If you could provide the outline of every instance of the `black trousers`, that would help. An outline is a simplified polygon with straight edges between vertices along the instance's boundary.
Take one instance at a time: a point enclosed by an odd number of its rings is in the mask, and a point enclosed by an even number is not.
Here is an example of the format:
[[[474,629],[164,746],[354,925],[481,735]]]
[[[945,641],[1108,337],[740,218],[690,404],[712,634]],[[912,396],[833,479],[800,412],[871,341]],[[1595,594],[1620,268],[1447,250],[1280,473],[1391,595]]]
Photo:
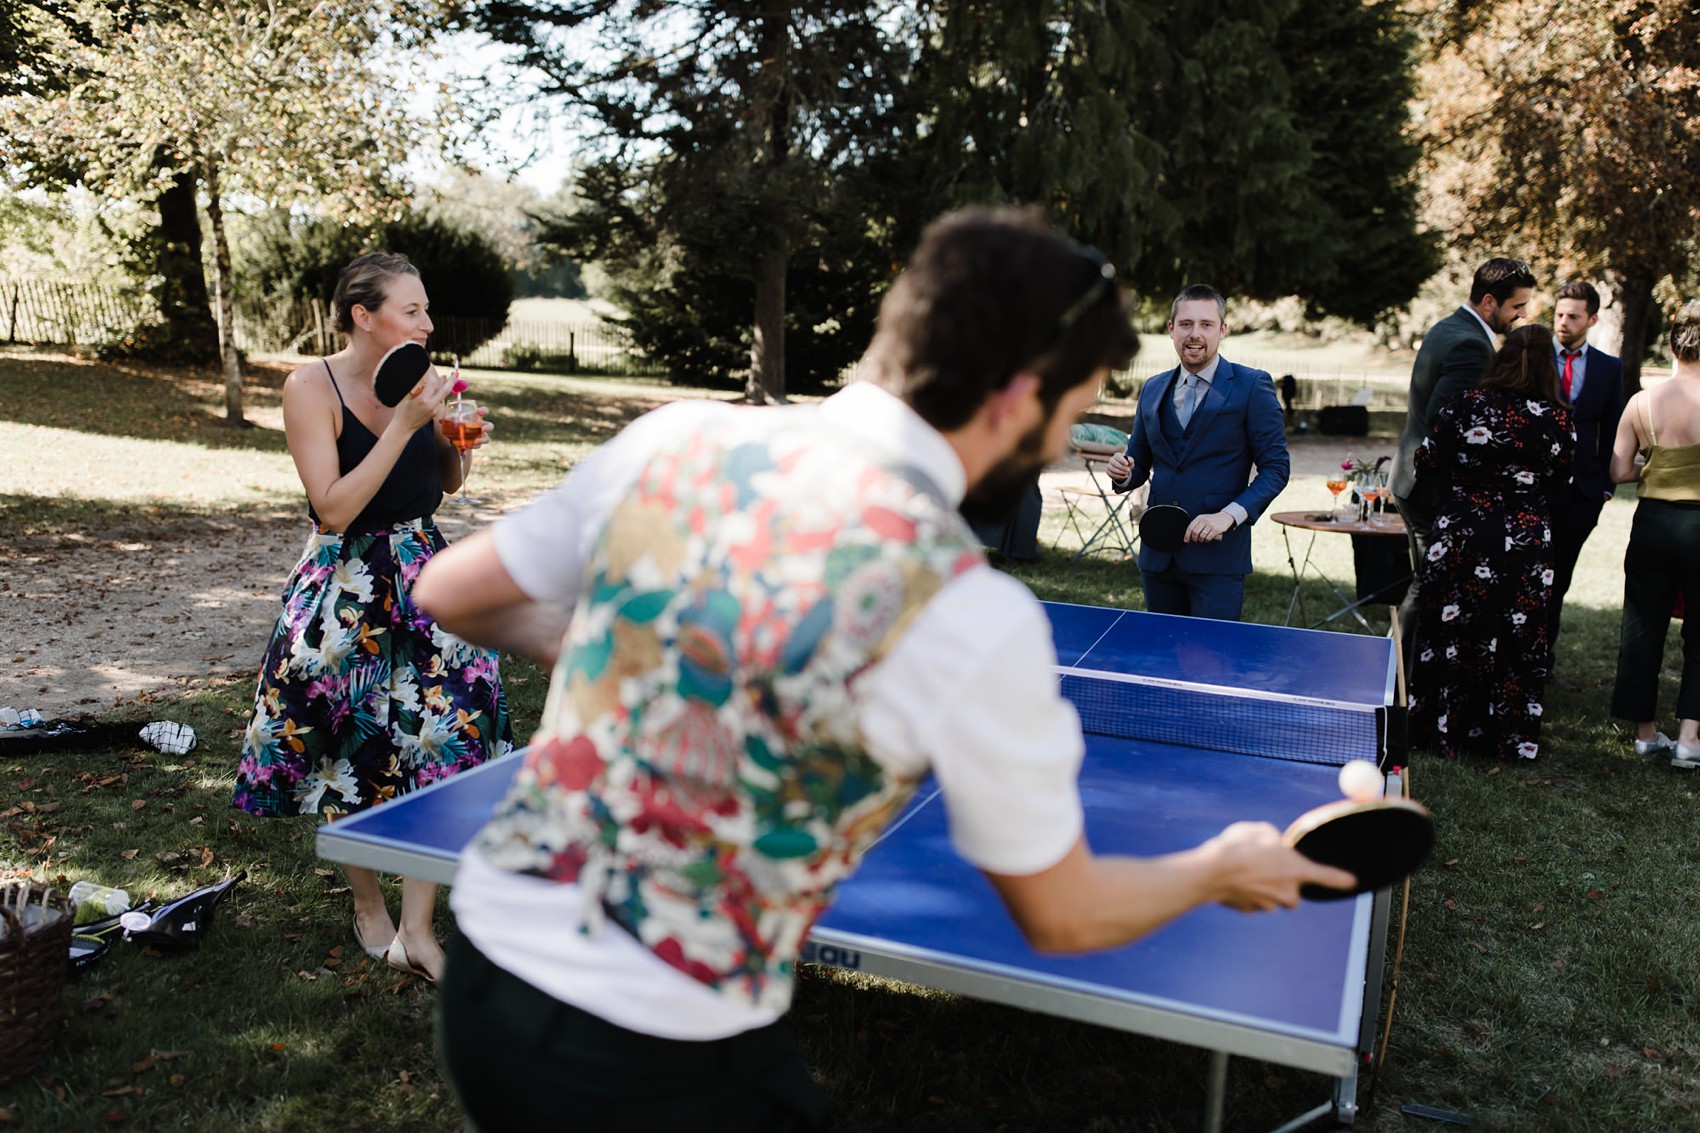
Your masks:
[[[1604,503],[1602,499],[1587,499],[1572,491],[1551,501],[1552,548],[1555,574],[1548,612],[1548,634],[1549,654],[1555,655],[1561,620],[1564,599],[1572,582],[1576,565],[1584,544],[1597,525]],[[1549,674],[1555,667],[1549,663]]]
[[[768,1133],[814,1133],[826,1127],[826,1100],[810,1075],[794,1036],[784,1021],[722,1040],[699,1042],[665,1039],[626,1030],[553,998],[492,963],[463,935],[453,941],[440,990],[439,1044],[453,1087],[472,1128],[482,1132],[575,1130],[587,1133]]]
[[[1683,666],[1675,710],[1678,719],[1700,719],[1700,504],[1643,499],[1637,503],[1624,563],[1625,583],[1618,664],[1611,705],[1611,715],[1639,723],[1656,719],[1659,677],[1673,605],[1680,590],[1695,606],[1687,610],[1683,626]]]

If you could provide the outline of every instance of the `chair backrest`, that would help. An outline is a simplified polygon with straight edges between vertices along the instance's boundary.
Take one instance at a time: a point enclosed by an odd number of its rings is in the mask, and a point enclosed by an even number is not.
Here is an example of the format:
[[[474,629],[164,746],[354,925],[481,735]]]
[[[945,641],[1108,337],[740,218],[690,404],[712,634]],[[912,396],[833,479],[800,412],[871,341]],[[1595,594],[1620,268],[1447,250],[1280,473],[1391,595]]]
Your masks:
[[[1110,426],[1090,423],[1077,423],[1071,427],[1070,435],[1071,447],[1078,453],[1094,455],[1112,455],[1126,450],[1129,438],[1128,434]]]

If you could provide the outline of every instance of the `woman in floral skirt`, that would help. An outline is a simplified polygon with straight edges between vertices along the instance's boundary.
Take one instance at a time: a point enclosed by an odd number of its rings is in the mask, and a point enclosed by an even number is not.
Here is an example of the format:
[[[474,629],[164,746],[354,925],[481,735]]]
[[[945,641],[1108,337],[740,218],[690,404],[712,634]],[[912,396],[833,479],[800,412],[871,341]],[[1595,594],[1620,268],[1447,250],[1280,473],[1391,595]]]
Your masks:
[[[1450,484],[1447,501],[1436,517],[1427,561],[1417,564],[1422,602],[1411,687],[1412,738],[1436,744],[1445,755],[1481,754],[1533,759],[1538,749],[1548,650],[1546,617],[1553,579],[1548,495],[1569,477],[1575,441],[1570,411],[1560,394],[1551,331],[1539,325],[1512,330],[1480,385],[1461,394],[1439,414],[1415,458],[1418,477],[1440,477]]]
[[[375,370],[387,351],[407,341],[423,343],[433,328],[421,279],[405,256],[373,252],[355,259],[341,274],[333,298],[335,325],[347,338],[343,350],[290,373],[283,387],[285,435],[308,499],[313,531],[283,593],[283,609],[266,650],[238,771],[234,805],[257,816],[317,814],[330,818],[368,808],[512,750],[511,728],[494,652],[470,646],[440,629],[412,603],[411,588],[424,564],[446,545],[433,520],[434,510],[461,480],[461,460],[438,424],[450,383],[433,368],[397,407],[383,406],[372,387]],[[403,878],[399,928],[391,919],[374,871],[348,866],[356,938],[364,951],[400,970],[434,981],[444,959],[432,929],[436,885]]]

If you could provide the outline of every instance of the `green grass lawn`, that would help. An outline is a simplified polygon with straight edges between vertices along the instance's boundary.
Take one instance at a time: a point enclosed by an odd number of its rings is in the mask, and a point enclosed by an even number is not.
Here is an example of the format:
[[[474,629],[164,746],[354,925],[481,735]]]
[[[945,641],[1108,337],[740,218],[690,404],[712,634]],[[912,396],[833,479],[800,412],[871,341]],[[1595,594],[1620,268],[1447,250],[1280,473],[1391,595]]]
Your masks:
[[[1435,810],[1441,841],[1431,866],[1416,875],[1390,1038],[1373,1095],[1364,1084],[1359,1129],[1441,1128],[1399,1114],[1407,1101],[1472,1113],[1482,1129],[1618,1130],[1691,1127],[1700,1086],[1700,922],[1689,903],[1700,894],[1700,860],[1686,852],[1700,819],[1699,779],[1631,755],[1624,729],[1605,715],[1616,654],[1621,555],[1634,503],[1616,500],[1589,546],[1567,609],[1559,670],[1579,687],[1553,690],[1541,760],[1527,767],[1410,757],[1412,789]],[[171,897],[245,868],[249,878],[223,906],[203,948],[179,957],[122,949],[67,988],[68,1023],[41,1071],[0,1089],[0,1129],[458,1130],[461,1124],[434,1059],[431,991],[366,959],[353,945],[342,875],[315,858],[310,823],[254,820],[229,808],[236,749],[252,681],[240,678],[155,704],[155,711],[195,726],[203,745],[186,757],[99,750],[0,762],[0,871],[68,883],[84,877]],[[860,977],[810,970],[793,1014],[845,1130],[1184,1130],[1198,1127],[1206,1056],[1193,1049]],[[224,429],[215,379],[0,353],[7,477],[0,485],[0,540],[41,532],[94,533],[143,508],[165,517],[299,508],[299,487],[280,436],[275,366],[258,371],[248,393],[255,430]],[[564,468],[642,409],[682,392],[650,382],[471,374],[498,430],[474,485],[509,504],[555,482]],[[1270,1128],[1326,1098],[1327,1081],[1277,1066],[1235,1059],[1229,1075],[1228,1128]],[[1067,540],[1037,564],[1012,568],[1041,598],[1139,608],[1138,573],[1125,563],[1067,561]],[[1259,525],[1247,620],[1283,623],[1294,588],[1285,544],[1274,525]],[[515,661],[503,667],[522,736],[537,720],[545,681],[532,665]],[[1323,535],[1313,561],[1337,583],[1351,581],[1348,540]],[[1295,478],[1277,508],[1322,508],[1329,501],[1319,476]],[[1303,588],[1306,609],[1323,610],[1334,597],[1313,578]],[[1667,658],[1667,704],[1679,662],[1674,644]]]

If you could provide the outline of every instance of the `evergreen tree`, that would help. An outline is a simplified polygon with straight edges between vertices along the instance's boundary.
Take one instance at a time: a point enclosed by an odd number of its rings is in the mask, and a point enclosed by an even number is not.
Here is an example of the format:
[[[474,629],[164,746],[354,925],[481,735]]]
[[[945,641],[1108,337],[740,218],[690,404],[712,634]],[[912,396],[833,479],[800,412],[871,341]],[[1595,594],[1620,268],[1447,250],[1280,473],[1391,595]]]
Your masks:
[[[1412,297],[1433,263],[1432,244],[1419,233],[1413,172],[1420,150],[1404,129],[1409,83],[1409,40],[1391,3],[1348,0],[1284,0],[1226,7],[1201,0],[1130,0],[1092,5],[1040,0],[1014,5],[944,0],[931,6],[913,106],[921,126],[912,182],[935,189],[925,209],[985,199],[1039,204],[1070,233],[1105,250],[1137,286],[1163,297],[1189,282],[1209,282],[1229,293],[1268,300],[1297,292],[1314,310],[1366,323]]]
[[[699,0],[663,5],[644,2],[538,0],[484,5],[478,18],[493,38],[525,48],[522,59],[551,75],[551,90],[587,113],[601,131],[605,147],[585,166],[576,189],[583,207],[551,228],[551,237],[575,257],[608,262],[638,343],[700,381],[741,369],[739,355],[748,350],[746,396],[753,401],[782,398],[787,384],[787,337],[804,340],[806,376],[814,380],[845,351],[815,347],[843,334],[830,315],[800,310],[788,288],[793,277],[866,265],[865,248],[846,263],[838,249],[855,249],[871,218],[843,211],[858,193],[856,169],[868,149],[889,144],[887,114],[905,54],[881,23],[882,10],[868,5],[751,3]]]
[[[1367,323],[1411,297],[1434,263],[1433,241],[1419,230],[1413,172],[1419,149],[1406,128],[1410,41],[1393,0],[1283,0],[1231,7],[1199,0],[931,0],[906,6],[532,1],[484,5],[484,26],[551,72],[554,90],[590,112],[607,145],[577,183],[580,206],[548,233],[577,257],[608,263],[638,342],[697,380],[734,373],[751,345],[749,396],[777,394],[779,322],[814,380],[834,375],[865,341],[875,298],[929,220],[947,208],[976,202],[1037,205],[1070,235],[1103,249],[1136,287],[1164,298],[1187,282],[1208,281],[1235,295],[1266,299],[1299,293],[1315,311]],[[596,27],[598,50],[558,31]]]

